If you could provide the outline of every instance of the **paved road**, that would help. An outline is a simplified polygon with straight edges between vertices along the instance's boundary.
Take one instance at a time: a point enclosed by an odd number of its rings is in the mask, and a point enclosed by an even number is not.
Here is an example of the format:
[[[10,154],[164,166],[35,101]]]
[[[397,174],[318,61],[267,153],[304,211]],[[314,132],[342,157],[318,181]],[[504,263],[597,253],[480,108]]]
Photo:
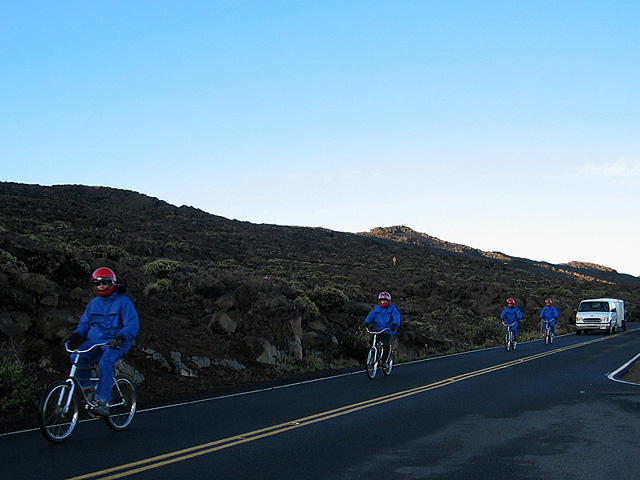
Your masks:
[[[633,324],[629,332],[615,335],[562,336],[550,347],[539,341],[521,344],[514,353],[495,348],[396,366],[391,376],[370,380],[361,372],[322,380],[139,413],[128,431],[113,433],[100,421],[82,422],[68,441],[58,446],[46,442],[37,431],[0,436],[3,479],[104,479],[111,478],[152,479],[302,479],[355,480],[377,477],[399,479],[603,479],[640,479],[635,460],[640,434],[640,387],[611,380],[608,375],[640,353],[640,329]]]

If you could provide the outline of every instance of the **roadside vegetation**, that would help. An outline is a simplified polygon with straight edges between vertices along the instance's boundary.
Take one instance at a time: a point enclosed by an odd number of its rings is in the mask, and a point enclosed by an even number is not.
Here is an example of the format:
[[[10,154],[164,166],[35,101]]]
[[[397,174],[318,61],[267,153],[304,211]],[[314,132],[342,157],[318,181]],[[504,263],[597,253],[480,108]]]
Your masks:
[[[635,321],[640,303],[640,279],[587,263],[552,265],[449,244],[404,227],[377,228],[366,234],[339,233],[325,229],[258,225],[218,217],[190,207],[177,207],[139,193],[98,187],[70,186],[44,187],[0,182],[0,337],[3,345],[21,345],[4,350],[0,366],[0,416],[32,414],[37,391],[65,373],[69,363],[59,346],[59,339],[73,328],[90,296],[87,278],[97,266],[110,266],[127,287],[140,316],[141,330],[127,360],[146,377],[141,400],[190,394],[323,371],[360,367],[369,341],[361,326],[379,291],[389,290],[403,317],[398,336],[398,359],[405,361],[498,345],[503,334],[499,318],[506,297],[514,297],[525,316],[519,331],[522,340],[539,338],[539,313],[545,298],[552,298],[561,315],[557,334],[573,332],[574,309],[584,297],[616,296],[627,300],[627,317]],[[245,368],[200,370],[188,381],[153,359],[170,357],[171,352],[180,352],[183,358],[231,359]]]

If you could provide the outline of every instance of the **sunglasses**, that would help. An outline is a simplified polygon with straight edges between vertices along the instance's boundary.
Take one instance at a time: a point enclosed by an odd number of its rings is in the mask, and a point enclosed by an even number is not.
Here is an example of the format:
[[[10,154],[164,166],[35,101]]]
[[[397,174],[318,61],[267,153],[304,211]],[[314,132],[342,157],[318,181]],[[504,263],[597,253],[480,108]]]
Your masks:
[[[95,286],[108,286],[112,285],[113,282],[109,280],[95,280],[91,283]]]

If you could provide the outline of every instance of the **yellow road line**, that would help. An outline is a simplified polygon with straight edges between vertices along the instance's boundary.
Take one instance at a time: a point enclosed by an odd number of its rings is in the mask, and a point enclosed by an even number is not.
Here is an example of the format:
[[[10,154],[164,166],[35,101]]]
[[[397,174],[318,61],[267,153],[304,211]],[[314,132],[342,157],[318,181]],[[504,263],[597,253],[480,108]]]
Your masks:
[[[345,406],[292,421],[256,430],[207,443],[110,468],[74,477],[67,480],[87,480],[92,479],[109,480],[121,478],[186,460],[289,431],[295,429],[356,412],[364,409],[405,398],[449,385],[458,382],[542,358],[546,356],[562,352],[607,339],[613,337],[600,337],[602,338],[587,341],[553,350],[549,350],[536,354],[438,381],[430,384]]]

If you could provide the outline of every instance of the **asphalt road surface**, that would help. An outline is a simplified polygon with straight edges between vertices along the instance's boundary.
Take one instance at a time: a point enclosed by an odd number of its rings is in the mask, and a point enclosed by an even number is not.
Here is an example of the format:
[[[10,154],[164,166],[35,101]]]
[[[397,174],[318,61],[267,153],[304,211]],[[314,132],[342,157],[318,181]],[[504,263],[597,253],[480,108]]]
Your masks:
[[[640,479],[636,458],[640,436],[640,386],[615,381],[616,371],[640,353],[640,329],[633,324],[627,333],[559,336],[551,347],[537,341],[519,344],[516,352],[495,348],[398,365],[389,377],[379,376],[370,381],[363,371],[302,383],[139,412],[127,431],[112,433],[100,419],[80,423],[66,443],[53,445],[36,430],[0,436],[0,451],[2,479],[173,479],[350,480],[379,478],[398,479],[492,479]]]

